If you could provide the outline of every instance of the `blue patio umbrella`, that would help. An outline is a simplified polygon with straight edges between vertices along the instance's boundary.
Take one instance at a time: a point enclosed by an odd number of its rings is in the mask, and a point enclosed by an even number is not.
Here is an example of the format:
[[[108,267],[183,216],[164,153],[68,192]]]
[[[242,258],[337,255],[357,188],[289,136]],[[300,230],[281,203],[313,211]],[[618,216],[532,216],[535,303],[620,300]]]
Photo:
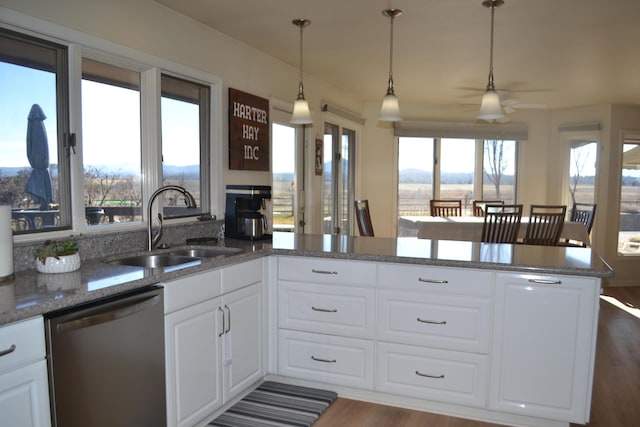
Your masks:
[[[48,140],[44,123],[46,116],[38,104],[33,104],[28,117],[28,123],[26,140],[27,144],[27,156],[30,164],[33,169],[28,180],[25,191],[32,196],[34,203],[39,204],[41,208],[46,209],[48,205],[53,199],[53,189],[52,182],[49,170],[49,153]]]

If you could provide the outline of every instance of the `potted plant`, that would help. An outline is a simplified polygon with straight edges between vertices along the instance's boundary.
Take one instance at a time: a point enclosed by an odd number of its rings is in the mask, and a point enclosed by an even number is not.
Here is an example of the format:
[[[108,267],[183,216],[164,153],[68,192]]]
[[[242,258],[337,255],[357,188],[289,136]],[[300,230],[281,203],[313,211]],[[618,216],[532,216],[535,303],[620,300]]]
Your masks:
[[[62,241],[48,240],[41,246],[35,249],[34,253],[36,260],[36,269],[42,273],[66,273],[79,269],[81,264],[79,253],[79,249],[76,242],[70,240]]]

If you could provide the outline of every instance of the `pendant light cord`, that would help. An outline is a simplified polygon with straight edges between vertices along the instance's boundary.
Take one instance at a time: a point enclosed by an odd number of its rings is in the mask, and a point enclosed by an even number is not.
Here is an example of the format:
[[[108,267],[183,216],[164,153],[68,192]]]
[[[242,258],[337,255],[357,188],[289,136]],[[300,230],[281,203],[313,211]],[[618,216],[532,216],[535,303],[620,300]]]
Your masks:
[[[490,46],[490,59],[489,74],[488,81],[487,90],[495,90],[493,71],[493,57],[494,35],[494,24],[495,6],[492,2],[491,7],[491,23]]]
[[[299,56],[300,60],[299,65],[299,88],[298,99],[304,99],[303,88],[303,31],[304,23],[301,21],[299,25],[300,31],[300,37]]]

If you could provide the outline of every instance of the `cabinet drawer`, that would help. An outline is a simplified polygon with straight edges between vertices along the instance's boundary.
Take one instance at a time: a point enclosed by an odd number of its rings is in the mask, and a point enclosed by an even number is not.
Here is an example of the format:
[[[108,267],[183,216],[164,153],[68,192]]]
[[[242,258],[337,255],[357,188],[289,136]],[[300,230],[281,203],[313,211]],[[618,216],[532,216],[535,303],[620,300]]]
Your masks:
[[[261,282],[263,277],[263,258],[253,260],[223,268],[222,273],[222,293],[227,293],[255,283]]]
[[[0,373],[46,358],[45,357],[44,325],[42,316],[5,325],[0,328],[0,353],[4,353],[0,358]]]
[[[296,329],[298,330],[364,338],[373,338],[374,315],[375,305],[375,293],[374,289],[281,282],[278,286],[278,323],[280,328]]]
[[[484,407],[486,403],[487,388],[488,356],[482,355],[430,349],[405,345],[381,342],[377,343],[376,391],[386,392],[419,398],[471,406]]]
[[[424,266],[414,266],[391,264],[381,264],[379,268],[379,283],[381,288],[425,292],[436,294],[444,294],[478,296],[490,298],[493,292],[494,273],[489,271],[468,269]]]
[[[287,257],[280,257],[278,265],[278,278],[282,280],[323,284],[336,284],[367,287],[376,287],[377,271],[375,263],[364,262],[349,260],[349,261],[319,258]]]
[[[282,375],[334,384],[367,389],[373,389],[373,362],[374,350],[372,341],[350,338],[322,335],[286,330],[280,330],[278,334],[278,373]]]
[[[165,313],[169,313],[185,307],[199,303],[208,299],[216,297],[221,295],[221,271],[218,269],[188,276],[172,281],[163,284],[164,288],[164,297]]]
[[[454,296],[427,295],[412,293],[385,291],[379,291],[378,330],[378,338],[382,340],[411,344],[488,354],[489,345],[491,313],[491,303],[488,299]]]

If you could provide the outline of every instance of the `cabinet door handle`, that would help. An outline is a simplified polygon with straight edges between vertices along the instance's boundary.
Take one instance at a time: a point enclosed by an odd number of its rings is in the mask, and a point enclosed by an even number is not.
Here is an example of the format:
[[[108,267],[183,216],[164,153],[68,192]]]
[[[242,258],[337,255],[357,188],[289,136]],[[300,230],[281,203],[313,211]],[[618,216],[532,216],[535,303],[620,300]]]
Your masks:
[[[220,307],[218,307],[218,311],[221,311],[222,313],[222,330],[218,335],[218,337],[221,337],[225,332],[225,315],[224,310]]]
[[[15,351],[16,349],[16,345],[14,344],[13,343],[10,347],[4,350],[0,351],[0,357],[7,355]]]
[[[437,284],[448,284],[448,280],[444,280],[428,279],[423,278],[419,277],[418,280],[419,282]]]
[[[435,375],[425,374],[420,372],[416,370],[415,373],[417,375],[423,377],[438,379],[442,379],[446,376],[443,374],[439,375]]]
[[[314,273],[319,274],[336,275],[339,273],[335,271],[321,270],[312,269],[311,271]]]
[[[335,359],[328,359],[318,358],[312,355],[311,358],[312,360],[327,363],[335,363],[338,361]]]
[[[562,283],[561,280],[554,280],[536,279],[528,279],[528,282],[532,283],[541,284],[560,284]]]
[[[231,328],[231,312],[229,307],[225,304],[224,308],[227,310],[228,315],[227,324],[227,328],[224,332],[225,334],[230,332]]]
[[[439,321],[422,319],[418,317],[417,320],[418,322],[431,324],[444,325],[448,322],[446,321]]]
[[[312,305],[312,310],[320,312],[334,313],[338,311],[337,309],[331,309],[321,308],[313,306]]]

